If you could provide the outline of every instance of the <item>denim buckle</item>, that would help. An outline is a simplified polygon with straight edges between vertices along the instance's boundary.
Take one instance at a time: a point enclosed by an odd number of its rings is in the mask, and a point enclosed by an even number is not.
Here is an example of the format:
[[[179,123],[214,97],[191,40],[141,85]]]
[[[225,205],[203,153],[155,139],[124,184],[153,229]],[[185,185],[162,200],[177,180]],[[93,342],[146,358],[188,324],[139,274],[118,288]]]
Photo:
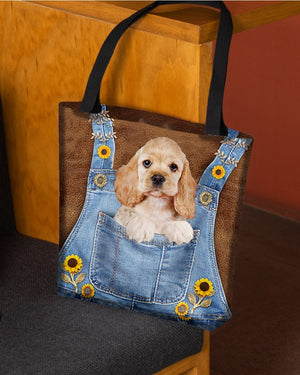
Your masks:
[[[212,195],[211,193],[207,191],[203,191],[199,196],[199,200],[202,205],[207,206],[212,202]]]
[[[105,175],[100,173],[101,174],[97,174],[94,178],[94,182],[96,186],[100,188],[104,187],[107,183],[107,177]]]

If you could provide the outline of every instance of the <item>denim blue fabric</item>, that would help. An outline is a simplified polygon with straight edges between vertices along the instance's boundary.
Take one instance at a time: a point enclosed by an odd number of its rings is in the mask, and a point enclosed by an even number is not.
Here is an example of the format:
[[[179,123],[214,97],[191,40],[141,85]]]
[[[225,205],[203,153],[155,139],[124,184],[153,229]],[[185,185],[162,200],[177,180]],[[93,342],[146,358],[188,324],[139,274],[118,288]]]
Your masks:
[[[87,184],[87,191],[84,206],[77,222],[63,246],[59,256],[58,295],[67,296],[120,307],[197,326],[210,331],[218,327],[230,318],[231,313],[226,300],[219,274],[215,255],[214,240],[215,221],[218,207],[219,196],[226,181],[250,143],[252,139],[237,138],[238,131],[229,130],[228,136],[224,138],[214,160],[203,173],[197,186],[196,205],[196,215],[190,222],[194,230],[194,238],[187,244],[179,245],[169,242],[164,235],[155,234],[150,242],[138,243],[134,240],[129,240],[125,228],[118,224],[113,218],[120,205],[114,193],[114,183],[116,171],[112,169],[115,149],[113,122],[106,113],[106,107],[102,106],[103,112],[91,115],[93,129],[94,145],[93,156]],[[224,177],[212,172],[221,168]]]

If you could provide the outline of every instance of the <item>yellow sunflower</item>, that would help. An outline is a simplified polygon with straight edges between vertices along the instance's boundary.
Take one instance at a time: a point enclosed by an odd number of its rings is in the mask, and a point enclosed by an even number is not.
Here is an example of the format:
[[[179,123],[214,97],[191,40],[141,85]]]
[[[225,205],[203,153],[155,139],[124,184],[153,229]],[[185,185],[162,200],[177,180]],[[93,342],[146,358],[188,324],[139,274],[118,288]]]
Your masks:
[[[77,255],[71,254],[73,255],[67,256],[63,264],[64,269],[69,272],[73,274],[75,274],[79,272],[82,268],[83,266],[82,261],[81,257],[80,259]]]
[[[181,302],[177,304],[175,308],[175,313],[181,318],[186,315],[187,315],[189,308],[188,304],[184,302]]]
[[[200,296],[204,296],[203,297],[212,295],[214,291],[212,282],[206,278],[203,278],[195,282],[194,289],[195,293]]]
[[[103,145],[98,148],[98,156],[103,159],[107,159],[109,158],[111,154],[111,150],[108,146],[104,145]]]
[[[82,297],[88,298],[92,298],[94,296],[95,292],[94,287],[90,284],[86,284],[82,286],[81,293]]]
[[[218,165],[214,167],[212,171],[212,176],[217,179],[222,179],[225,175],[225,170],[223,166]]]

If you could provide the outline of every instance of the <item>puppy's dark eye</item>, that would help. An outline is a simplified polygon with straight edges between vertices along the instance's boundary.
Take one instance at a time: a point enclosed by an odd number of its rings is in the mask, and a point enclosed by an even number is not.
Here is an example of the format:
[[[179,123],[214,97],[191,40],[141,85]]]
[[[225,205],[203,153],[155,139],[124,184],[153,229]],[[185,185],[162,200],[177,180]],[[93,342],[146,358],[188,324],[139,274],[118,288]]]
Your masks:
[[[168,167],[172,170],[170,171],[176,172],[178,170],[178,166],[174,163],[173,163]]]
[[[150,160],[147,160],[143,161],[143,164],[145,168],[149,168],[151,165],[152,164]]]

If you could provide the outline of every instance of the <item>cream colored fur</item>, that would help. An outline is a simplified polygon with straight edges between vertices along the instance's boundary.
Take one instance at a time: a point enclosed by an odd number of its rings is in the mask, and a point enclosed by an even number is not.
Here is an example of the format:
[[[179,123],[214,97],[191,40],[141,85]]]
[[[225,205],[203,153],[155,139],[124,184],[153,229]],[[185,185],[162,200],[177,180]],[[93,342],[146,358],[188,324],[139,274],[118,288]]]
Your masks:
[[[176,142],[166,137],[161,137],[150,140],[134,155],[127,165],[121,167],[117,173],[115,183],[115,194],[122,205],[115,215],[115,220],[126,228],[127,233],[130,239],[134,239],[138,242],[150,241],[156,233],[165,235],[169,241],[179,244],[190,241],[193,237],[193,229],[186,219],[192,219],[195,214],[195,208],[196,183],[192,177],[186,157]],[[156,187],[151,179],[153,175],[163,176],[165,181],[160,185]],[[143,162],[148,159],[151,163],[150,167],[146,168]],[[177,167],[177,171],[172,171],[169,167],[174,163]]]

